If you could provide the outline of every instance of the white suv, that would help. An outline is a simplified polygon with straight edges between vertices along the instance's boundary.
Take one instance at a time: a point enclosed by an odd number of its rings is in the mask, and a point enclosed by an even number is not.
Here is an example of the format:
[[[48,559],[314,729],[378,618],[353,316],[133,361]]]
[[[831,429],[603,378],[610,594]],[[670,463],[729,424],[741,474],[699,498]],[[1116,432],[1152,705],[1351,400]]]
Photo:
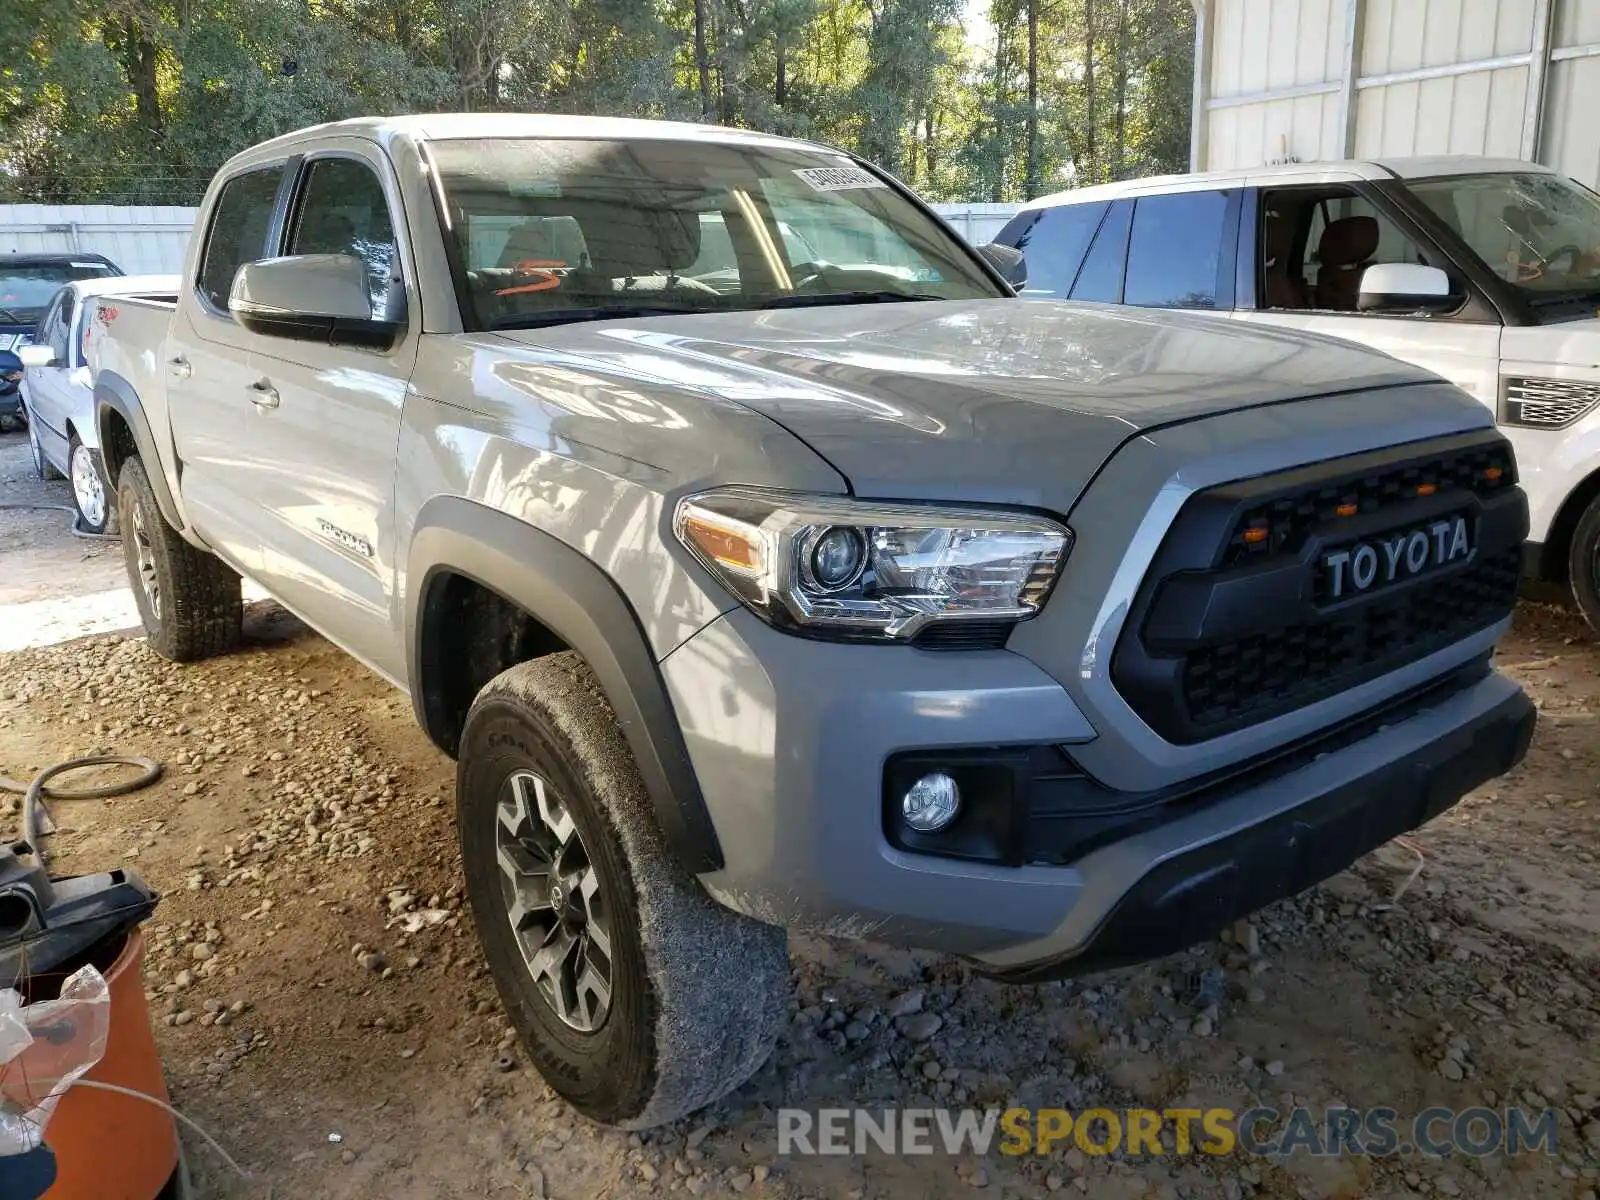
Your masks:
[[[1600,195],[1535,163],[1467,156],[1293,165],[1129,181],[1046,196],[1025,206],[995,240],[1022,253],[1012,278],[1023,296],[1216,310],[1231,317],[1309,330],[1361,343],[1435,371],[1490,405],[1513,444],[1532,513],[1527,573],[1569,585],[1587,620],[1600,626]]]

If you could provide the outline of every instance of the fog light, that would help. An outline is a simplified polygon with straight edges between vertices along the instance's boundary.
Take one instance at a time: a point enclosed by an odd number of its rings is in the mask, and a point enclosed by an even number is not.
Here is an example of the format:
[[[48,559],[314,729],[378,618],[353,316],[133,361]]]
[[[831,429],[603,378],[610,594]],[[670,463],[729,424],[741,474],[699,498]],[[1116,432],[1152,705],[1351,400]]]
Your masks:
[[[925,833],[935,832],[947,826],[956,816],[960,806],[959,788],[953,778],[943,773],[930,773],[918,779],[904,795],[901,806],[905,822],[914,830]]]

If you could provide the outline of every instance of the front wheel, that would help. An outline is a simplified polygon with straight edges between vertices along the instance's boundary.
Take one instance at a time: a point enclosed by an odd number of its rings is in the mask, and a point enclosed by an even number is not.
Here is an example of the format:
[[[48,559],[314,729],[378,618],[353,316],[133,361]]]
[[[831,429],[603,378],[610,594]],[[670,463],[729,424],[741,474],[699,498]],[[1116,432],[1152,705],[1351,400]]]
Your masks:
[[[1569,549],[1568,575],[1573,596],[1579,610],[1591,628],[1600,631],[1600,497],[1595,497],[1584,511],[1575,529]]]
[[[493,679],[474,701],[461,740],[458,771],[458,822],[467,887],[477,929],[503,1002],[535,1065],[550,1086],[583,1114],[599,1122],[637,1129],[665,1123],[712,1102],[748,1079],[767,1058],[783,1024],[789,987],[785,932],[717,906],[668,851],[616,718],[580,657],[566,652],[519,665]]]
[[[69,459],[69,476],[78,513],[81,531],[92,534],[115,534],[117,530],[116,504],[107,483],[101,453],[82,444],[75,434],[70,440]]]
[[[122,539],[126,568],[149,644],[161,656],[172,661],[187,662],[224,653],[239,641],[242,623],[241,578],[222,561],[184,540],[163,516],[140,458],[132,457],[122,464],[117,501],[122,521]]]

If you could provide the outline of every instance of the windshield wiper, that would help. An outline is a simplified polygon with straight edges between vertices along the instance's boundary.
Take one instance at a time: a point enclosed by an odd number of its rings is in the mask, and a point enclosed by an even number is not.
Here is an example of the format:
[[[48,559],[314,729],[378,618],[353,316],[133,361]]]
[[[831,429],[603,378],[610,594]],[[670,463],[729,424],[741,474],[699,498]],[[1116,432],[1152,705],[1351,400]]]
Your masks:
[[[816,306],[913,301],[941,301],[945,297],[921,293],[910,293],[888,290],[876,291],[851,291],[810,295],[800,294],[782,296],[763,301],[758,308],[792,308]]]
[[[491,327],[495,330],[531,329],[570,323],[615,319],[627,319],[663,315],[680,315],[711,310],[682,306],[608,306],[610,307],[553,309],[524,314],[498,321]]]
[[[0,307],[0,318],[15,324],[29,324],[13,310],[5,307]]]

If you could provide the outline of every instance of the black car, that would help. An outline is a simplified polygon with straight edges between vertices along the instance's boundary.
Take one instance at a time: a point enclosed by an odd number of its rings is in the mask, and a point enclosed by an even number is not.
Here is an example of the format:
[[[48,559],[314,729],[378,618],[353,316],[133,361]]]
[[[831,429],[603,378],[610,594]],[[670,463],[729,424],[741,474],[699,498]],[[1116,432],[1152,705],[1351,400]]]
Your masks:
[[[0,351],[13,351],[31,342],[34,330],[45,309],[62,285],[73,280],[124,275],[123,271],[103,255],[83,252],[0,254]],[[21,405],[18,383],[7,377],[12,372],[0,372],[0,424],[18,417]]]

